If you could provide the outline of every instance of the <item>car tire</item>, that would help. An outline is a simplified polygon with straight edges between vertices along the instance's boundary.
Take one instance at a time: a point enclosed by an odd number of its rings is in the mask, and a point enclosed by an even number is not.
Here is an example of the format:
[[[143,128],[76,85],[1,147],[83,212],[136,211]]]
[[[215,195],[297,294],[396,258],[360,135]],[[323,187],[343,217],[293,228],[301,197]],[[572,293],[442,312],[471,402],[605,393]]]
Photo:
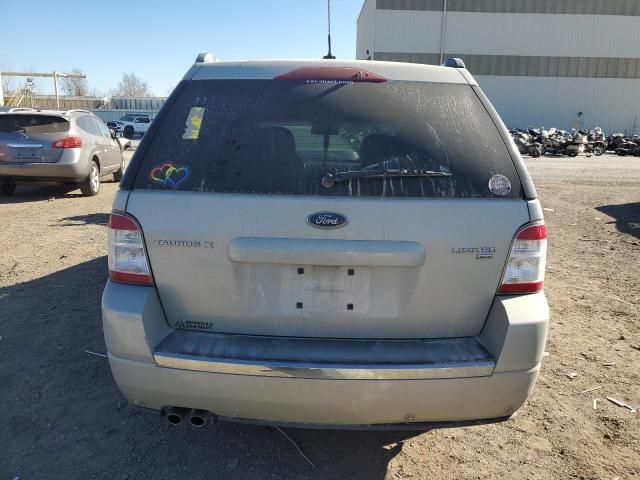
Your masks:
[[[123,133],[124,137],[129,139],[133,138],[134,132],[133,127],[129,126],[126,126],[123,131]]]
[[[13,182],[3,182],[1,183],[0,184],[0,195],[6,196],[10,196],[14,194],[16,190],[16,184]]]
[[[100,189],[100,172],[99,167],[96,161],[92,159],[90,168],[90,172],[87,178],[80,186],[81,193],[85,196],[94,196],[98,194]]]
[[[113,177],[115,182],[120,182],[123,176],[124,172],[125,165],[124,162],[124,158],[121,162],[119,169],[113,173]]]

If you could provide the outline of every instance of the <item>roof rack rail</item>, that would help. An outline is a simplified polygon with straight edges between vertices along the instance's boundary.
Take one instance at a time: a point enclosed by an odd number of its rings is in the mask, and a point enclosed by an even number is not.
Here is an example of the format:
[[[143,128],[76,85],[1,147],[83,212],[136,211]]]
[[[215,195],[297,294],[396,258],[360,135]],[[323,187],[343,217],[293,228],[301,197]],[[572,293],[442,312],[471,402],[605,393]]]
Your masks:
[[[73,113],[86,113],[90,114],[93,113],[89,111],[84,109],[71,109],[64,111],[65,116],[66,115]]]
[[[216,61],[214,54],[209,52],[198,53],[196,60],[196,63],[211,63]]]
[[[447,67],[465,69],[466,67],[464,61],[460,58],[455,57],[457,58],[450,58],[446,59],[442,65],[443,66]]]
[[[35,111],[37,112],[39,110],[29,107],[13,107],[15,108],[10,108],[7,112],[7,113],[11,113],[25,111]]]

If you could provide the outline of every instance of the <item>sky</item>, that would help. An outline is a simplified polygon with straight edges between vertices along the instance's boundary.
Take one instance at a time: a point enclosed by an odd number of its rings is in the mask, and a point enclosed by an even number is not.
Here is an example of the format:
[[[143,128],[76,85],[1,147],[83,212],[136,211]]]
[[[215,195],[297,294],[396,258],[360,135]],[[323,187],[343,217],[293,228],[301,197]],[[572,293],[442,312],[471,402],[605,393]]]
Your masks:
[[[181,78],[200,52],[212,52],[220,60],[267,58],[320,58],[327,53],[327,0],[154,0],[138,0],[134,2],[81,0],[0,0],[0,69],[17,71],[62,72],[77,68],[86,74],[89,87],[104,95],[117,86],[124,73],[134,73],[148,83],[154,95],[165,97]],[[356,45],[356,20],[364,0],[333,0],[331,4],[332,52],[338,58],[354,58]],[[53,80],[46,78],[36,79],[38,92],[45,94],[53,93]]]

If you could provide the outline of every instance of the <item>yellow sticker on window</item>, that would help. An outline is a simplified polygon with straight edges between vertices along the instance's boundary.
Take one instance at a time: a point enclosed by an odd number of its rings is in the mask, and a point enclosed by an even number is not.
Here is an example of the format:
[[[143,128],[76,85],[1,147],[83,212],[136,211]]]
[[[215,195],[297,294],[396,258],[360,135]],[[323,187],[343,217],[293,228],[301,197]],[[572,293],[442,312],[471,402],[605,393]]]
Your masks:
[[[201,125],[205,109],[204,107],[192,107],[190,111],[186,121],[185,130],[182,138],[186,140],[194,140],[198,139]]]

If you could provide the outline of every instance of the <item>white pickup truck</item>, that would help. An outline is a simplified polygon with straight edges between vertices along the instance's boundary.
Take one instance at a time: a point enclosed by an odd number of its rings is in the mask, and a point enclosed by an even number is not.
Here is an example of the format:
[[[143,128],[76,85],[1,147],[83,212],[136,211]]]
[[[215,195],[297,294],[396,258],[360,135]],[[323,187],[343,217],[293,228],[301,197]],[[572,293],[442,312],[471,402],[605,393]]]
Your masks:
[[[151,118],[146,114],[124,114],[120,119],[115,122],[117,125],[116,130],[122,132],[126,138],[132,138],[134,134],[138,134],[142,136],[148,129],[151,123]]]

